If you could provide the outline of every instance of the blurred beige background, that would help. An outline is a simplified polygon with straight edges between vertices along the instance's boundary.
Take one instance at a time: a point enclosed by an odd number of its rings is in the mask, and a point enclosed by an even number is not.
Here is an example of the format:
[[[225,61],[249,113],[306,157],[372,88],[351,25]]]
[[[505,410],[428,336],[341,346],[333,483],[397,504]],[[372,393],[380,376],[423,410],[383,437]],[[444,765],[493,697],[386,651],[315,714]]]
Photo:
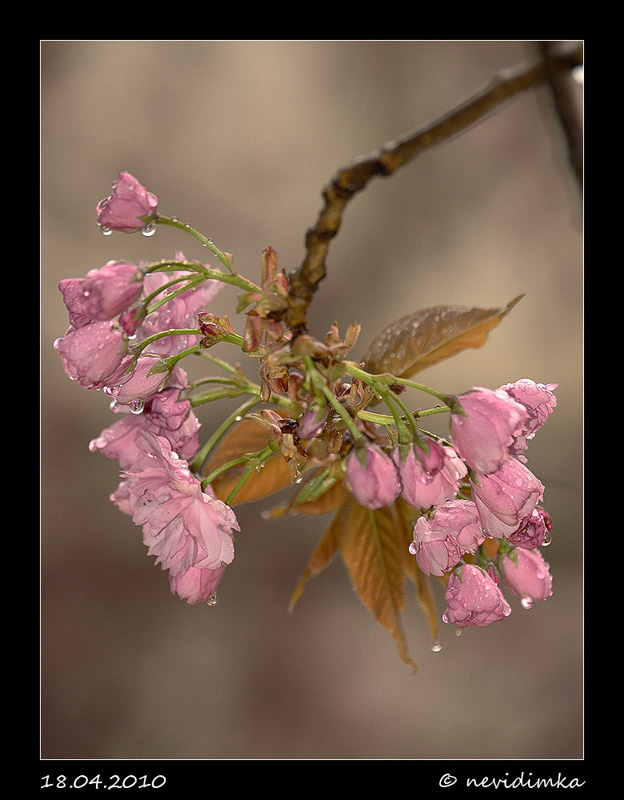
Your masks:
[[[220,586],[218,606],[190,606],[170,596],[166,576],[145,554],[139,530],[107,500],[118,481],[115,462],[89,452],[88,442],[113,421],[106,398],[68,382],[51,342],[66,331],[67,315],[56,285],[64,277],[78,277],[112,259],[155,260],[181,250],[190,258],[206,258],[197,243],[173,230],[159,229],[154,237],[99,234],[94,209],[122,170],[130,171],[160,198],[160,211],[188,221],[233,255],[240,271],[257,279],[262,248],[271,244],[288,272],[302,261],[304,235],[321,208],[321,190],[339,167],[448,111],[504,69],[534,57],[534,42],[513,41],[46,41],[42,43],[42,447],[43,453],[42,596],[42,758],[51,759],[580,759],[583,754],[582,677],[581,381],[582,241],[581,205],[544,89],[518,97],[469,132],[424,155],[390,178],[377,178],[349,205],[308,320],[319,337],[335,319],[343,332],[356,319],[364,326],[355,357],[385,324],[414,310],[437,304],[501,306],[522,292],[527,295],[481,349],[469,351],[424,373],[421,380],[449,393],[478,385],[492,387],[524,377],[558,384],[558,409],[531,445],[529,467],[546,485],[545,504],[554,521],[553,543],[545,553],[554,574],[554,597],[526,612],[516,602],[510,618],[487,629],[466,630],[460,638],[443,625],[441,652],[431,652],[426,625],[413,597],[403,618],[411,653],[421,669],[415,678],[399,657],[393,642],[356,598],[339,559],[308,585],[293,614],[286,612],[290,596],[328,520],[296,518],[269,523],[259,515],[265,503],[241,508],[237,555]],[[235,293],[224,288],[212,309],[233,314]],[[200,412],[205,433],[226,413],[221,406]]]

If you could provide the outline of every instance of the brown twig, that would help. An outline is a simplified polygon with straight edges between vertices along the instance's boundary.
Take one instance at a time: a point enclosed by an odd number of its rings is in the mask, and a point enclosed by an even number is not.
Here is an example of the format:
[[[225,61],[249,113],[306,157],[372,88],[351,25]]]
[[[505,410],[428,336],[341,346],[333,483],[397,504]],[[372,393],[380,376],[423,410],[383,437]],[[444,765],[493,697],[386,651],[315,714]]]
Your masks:
[[[546,71],[547,84],[551,94],[553,108],[561,127],[567,145],[569,161],[581,191],[583,186],[583,137],[580,122],[580,116],[571,89],[571,83],[565,79],[565,75],[552,64],[556,59],[558,42],[544,41],[537,44],[538,50],[543,58]]]
[[[407,135],[384,145],[373,153],[357,158],[346,168],[338,172],[322,193],[325,202],[314,227],[308,230],[305,238],[306,256],[298,270],[289,276],[289,306],[286,312],[286,321],[295,338],[306,330],[307,310],[319,283],[326,275],[326,256],[330,242],[338,232],[347,203],[376,176],[388,176],[426,150],[448,140],[482,118],[509,99],[528,89],[543,85],[554,75],[569,71],[583,63],[582,47],[578,46],[569,52],[550,55],[547,67],[545,62],[504,71],[463,103],[442,117]]]

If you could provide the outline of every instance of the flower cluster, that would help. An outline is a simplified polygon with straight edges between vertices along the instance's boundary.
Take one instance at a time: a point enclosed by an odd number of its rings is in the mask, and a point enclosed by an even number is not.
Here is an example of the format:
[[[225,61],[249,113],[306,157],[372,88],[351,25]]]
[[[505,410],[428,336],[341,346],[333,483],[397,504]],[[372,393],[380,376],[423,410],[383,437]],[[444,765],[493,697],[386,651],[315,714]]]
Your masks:
[[[306,332],[295,335],[286,325],[290,283],[271,247],[264,249],[259,286],[239,274],[229,256],[194,229],[160,213],[157,198],[128,173],[121,173],[110,196],[96,206],[97,220],[103,232],[151,233],[158,224],[172,225],[197,239],[220,260],[220,268],[188,259],[179,251],[171,260],[134,264],[113,260],[79,278],[68,278],[58,284],[70,319],[67,332],[53,343],[67,376],[84,389],[106,393],[116,420],[91,441],[89,448],[117,462],[121,481],[110,500],[140,528],[147,551],[167,573],[172,593],[192,603],[214,602],[217,586],[234,556],[234,536],[240,529],[231,504],[240,490],[269,460],[289,467],[263,471],[272,474],[251,497],[266,496],[291,483],[302,484],[290,508],[306,502],[309,513],[341,508],[333,502],[357,504],[360,520],[372,520],[393,508],[402,521],[394,535],[406,552],[405,526],[408,522],[412,540],[408,548],[422,574],[443,579],[446,587],[444,620],[459,627],[490,625],[511,612],[501,587],[520,597],[525,607],[552,594],[552,580],[539,548],[549,543],[552,521],[541,505],[545,488],[526,466],[528,445],[556,406],[555,384],[538,384],[528,378],[493,390],[477,387],[454,398],[387,372],[372,373],[347,358],[361,327],[353,322],[342,339],[335,323],[321,343]],[[200,444],[196,407],[204,402],[244,395],[246,401]],[[247,313],[243,335],[238,335],[227,317],[207,309],[226,283],[241,289],[237,311]],[[221,341],[236,345],[242,354],[258,360],[259,383],[252,383],[240,369],[205,352]],[[190,381],[181,360],[197,355],[226,370],[226,377]],[[243,416],[262,431],[225,446],[228,459],[212,461],[213,450]],[[436,408],[410,412],[400,396],[408,385],[436,397]],[[446,440],[420,429],[418,420],[427,413],[449,413],[449,435]],[[371,407],[383,400],[392,415],[373,414]],[[367,563],[355,544],[357,570]],[[448,319],[435,336],[449,336]],[[381,593],[370,590],[373,607]],[[363,586],[371,585],[367,574],[360,576]]]
[[[526,607],[536,600],[545,600],[551,593],[551,576],[538,548],[550,542],[551,518],[538,505],[543,499],[544,485],[525,467],[527,444],[557,404],[553,384],[543,385],[524,379],[494,391],[478,387],[459,396],[451,408],[451,444],[444,444],[433,439],[394,449],[389,455],[373,446],[365,450],[365,459],[354,450],[347,461],[346,475],[354,495],[360,503],[374,509],[394,502],[399,496],[421,512],[415,524],[410,549],[423,573],[446,578],[447,609],[442,619],[459,627],[488,625],[508,615],[511,608],[502,595],[500,576],[513,594],[521,596]],[[482,546],[487,539],[497,541],[497,560],[491,560]],[[478,554],[477,563],[465,563],[464,557]]]
[[[110,499],[140,527],[149,552],[168,572],[172,591],[192,604],[212,597],[226,565],[233,559],[233,533],[239,529],[234,513],[191,473],[188,462],[198,453],[200,424],[188,398],[188,375],[176,361],[200,342],[201,333],[196,324],[196,315],[210,303],[224,284],[206,276],[205,265],[189,264],[180,252],[173,261],[153,266],[110,262],[80,278],[64,279],[59,285],[69,316],[69,330],[54,345],[68,377],[87,390],[101,390],[112,399],[111,410],[121,417],[90,443],[90,449],[118,461],[123,481]],[[158,200],[127,173],[120,174],[112,196],[98,205],[98,221],[105,230],[132,231],[140,229],[155,216]]]

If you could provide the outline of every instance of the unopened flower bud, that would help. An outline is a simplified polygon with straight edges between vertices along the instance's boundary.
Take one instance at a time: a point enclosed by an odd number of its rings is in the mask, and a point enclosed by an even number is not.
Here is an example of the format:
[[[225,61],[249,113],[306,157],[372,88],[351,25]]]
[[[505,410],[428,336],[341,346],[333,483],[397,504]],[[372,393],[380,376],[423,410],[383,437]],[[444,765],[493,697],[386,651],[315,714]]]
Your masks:
[[[361,505],[373,509],[378,509],[394,502],[400,493],[401,485],[398,469],[394,461],[377,447],[373,445],[365,450],[365,465],[361,462],[357,448],[351,451],[346,461],[346,477],[354,497]]]
[[[496,391],[480,388],[475,388],[459,396],[451,415],[451,427],[452,439],[455,449],[473,471],[483,474],[487,474],[498,470],[508,456],[515,437],[520,434],[528,417],[526,409],[505,391]]]
[[[461,628],[472,625],[480,627],[484,627],[501,620],[511,613],[511,608],[505,599],[498,584],[492,576],[479,567],[469,564],[463,564],[457,571],[452,573],[447,583],[445,594],[445,598],[447,606],[442,620]]]
[[[531,606],[535,600],[545,600],[552,595],[552,578],[549,572],[549,566],[544,560],[538,550],[515,549],[512,554],[505,554],[500,560],[500,569],[506,584],[510,591],[522,599],[522,604],[527,608]]]
[[[128,233],[143,229],[150,220],[157,215],[158,197],[150,192],[133,176],[126,172],[121,172],[117,181],[113,185],[113,194],[98,204],[97,209],[97,222],[103,228]]]

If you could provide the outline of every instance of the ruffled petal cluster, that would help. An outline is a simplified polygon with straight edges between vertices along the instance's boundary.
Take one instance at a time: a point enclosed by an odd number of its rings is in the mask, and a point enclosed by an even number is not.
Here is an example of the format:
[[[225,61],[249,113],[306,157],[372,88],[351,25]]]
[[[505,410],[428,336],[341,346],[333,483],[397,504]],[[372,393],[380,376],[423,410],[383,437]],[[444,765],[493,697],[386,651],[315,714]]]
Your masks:
[[[132,449],[125,447],[120,463],[128,464],[122,472],[123,480],[110,498],[121,511],[131,517],[134,523],[142,528],[144,545],[164,570],[168,570],[172,590],[191,603],[207,601],[214,592],[226,566],[234,558],[234,533],[240,529],[232,508],[216,498],[210,489],[205,492],[190,470],[187,461],[178,457],[167,439],[138,429],[125,443],[132,441]]]
[[[474,554],[485,538],[477,509],[474,503],[467,500],[454,500],[438,507],[431,515],[423,515],[419,517],[414,528],[413,542],[410,546],[410,552],[415,555],[420,569],[428,575],[441,576],[450,570],[468,553]]]

